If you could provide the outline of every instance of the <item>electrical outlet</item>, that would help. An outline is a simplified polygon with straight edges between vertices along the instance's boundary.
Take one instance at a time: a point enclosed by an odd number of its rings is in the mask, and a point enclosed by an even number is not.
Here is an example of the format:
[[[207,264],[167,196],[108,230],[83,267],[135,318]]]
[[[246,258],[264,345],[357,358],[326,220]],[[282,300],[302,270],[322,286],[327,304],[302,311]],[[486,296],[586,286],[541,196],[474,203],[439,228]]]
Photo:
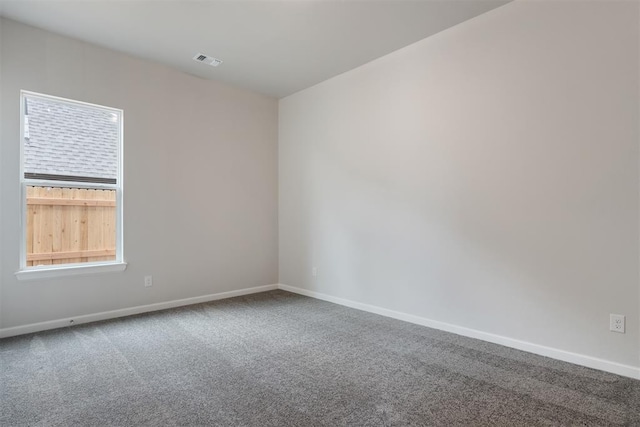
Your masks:
[[[318,271],[317,267],[313,267],[312,270],[312,275],[313,277],[317,277]]]
[[[144,277],[144,286],[147,287],[151,287],[153,284],[152,276],[150,275]]]
[[[610,331],[621,333],[625,333],[625,316],[623,315],[614,314],[610,314]]]

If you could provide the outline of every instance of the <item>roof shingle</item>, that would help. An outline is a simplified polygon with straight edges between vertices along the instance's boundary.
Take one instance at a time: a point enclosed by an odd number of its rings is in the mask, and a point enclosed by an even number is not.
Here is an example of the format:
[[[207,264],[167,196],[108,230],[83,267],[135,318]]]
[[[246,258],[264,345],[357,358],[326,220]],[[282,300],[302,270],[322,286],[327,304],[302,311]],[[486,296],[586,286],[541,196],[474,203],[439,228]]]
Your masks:
[[[28,120],[28,138],[24,138],[25,173],[29,173],[117,179],[118,169],[118,116],[110,111],[92,107],[71,104],[35,97],[25,97]]]

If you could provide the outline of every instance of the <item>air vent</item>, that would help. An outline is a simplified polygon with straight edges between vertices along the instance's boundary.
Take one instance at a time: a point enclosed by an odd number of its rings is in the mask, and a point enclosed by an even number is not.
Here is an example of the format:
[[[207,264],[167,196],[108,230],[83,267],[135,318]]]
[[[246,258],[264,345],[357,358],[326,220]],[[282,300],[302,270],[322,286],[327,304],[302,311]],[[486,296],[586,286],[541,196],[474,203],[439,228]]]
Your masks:
[[[216,67],[220,65],[223,61],[216,58],[199,53],[192,58],[196,61],[212,66]]]

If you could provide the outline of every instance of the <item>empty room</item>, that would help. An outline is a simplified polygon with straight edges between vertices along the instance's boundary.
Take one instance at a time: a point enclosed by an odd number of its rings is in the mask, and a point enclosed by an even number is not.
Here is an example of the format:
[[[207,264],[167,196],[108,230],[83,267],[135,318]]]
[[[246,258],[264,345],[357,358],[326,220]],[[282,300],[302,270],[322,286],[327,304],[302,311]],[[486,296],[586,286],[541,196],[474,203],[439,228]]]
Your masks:
[[[53,426],[640,426],[640,1],[627,0],[0,0],[0,427]]]

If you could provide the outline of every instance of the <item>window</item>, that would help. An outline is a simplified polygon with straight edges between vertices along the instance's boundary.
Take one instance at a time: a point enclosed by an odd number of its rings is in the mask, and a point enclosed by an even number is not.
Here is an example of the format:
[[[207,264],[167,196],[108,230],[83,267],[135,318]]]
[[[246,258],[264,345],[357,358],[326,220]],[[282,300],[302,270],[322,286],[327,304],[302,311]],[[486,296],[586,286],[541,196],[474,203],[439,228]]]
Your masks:
[[[122,110],[23,91],[21,95],[21,107],[22,113],[21,180],[23,199],[21,267],[18,277],[23,273],[46,272],[39,276],[58,275],[50,272],[76,273],[97,270],[111,270],[113,266],[124,266],[122,248],[122,130],[123,114]]]

